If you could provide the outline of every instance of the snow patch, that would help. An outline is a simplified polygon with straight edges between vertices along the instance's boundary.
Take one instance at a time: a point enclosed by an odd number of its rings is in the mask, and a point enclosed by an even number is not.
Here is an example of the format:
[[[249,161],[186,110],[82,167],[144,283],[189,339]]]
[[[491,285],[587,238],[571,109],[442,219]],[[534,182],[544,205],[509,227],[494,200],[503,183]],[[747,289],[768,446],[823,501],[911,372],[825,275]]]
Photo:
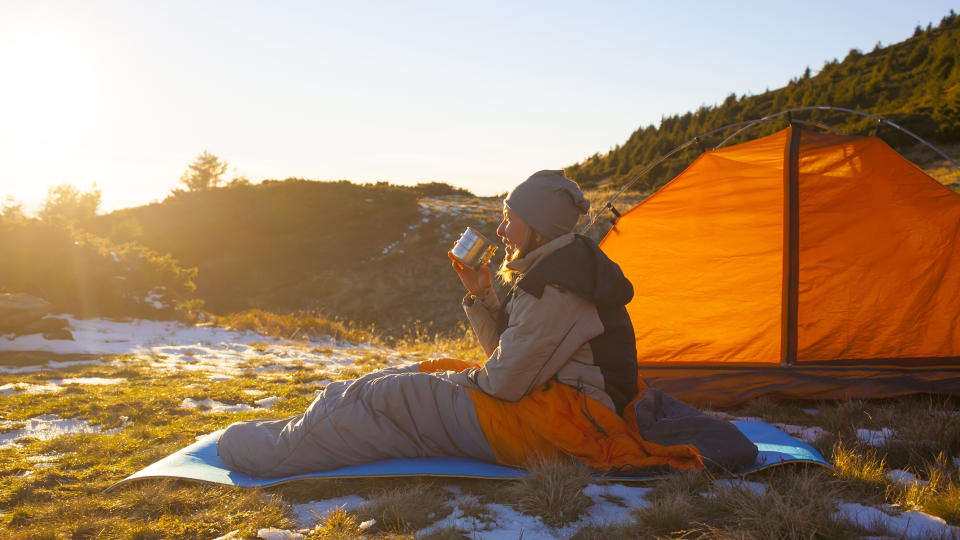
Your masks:
[[[804,413],[808,415],[815,416],[820,414],[820,410],[819,409],[809,408],[801,408],[800,410]]]
[[[24,393],[29,395],[36,394],[58,392],[63,389],[56,384],[37,384],[21,382],[10,383],[0,386],[0,396],[7,397]]]
[[[862,442],[869,445],[877,447],[885,445],[888,439],[893,437],[895,433],[892,429],[887,428],[883,428],[879,430],[857,429],[857,438]]]
[[[180,407],[188,409],[203,409],[205,414],[229,412],[248,412],[256,409],[249,405],[241,403],[237,404],[227,404],[208,398],[201,400],[195,400],[191,398],[185,398],[181,403]]]
[[[103,362],[98,359],[93,359],[89,360],[63,361],[52,360],[42,365],[31,365],[14,367],[0,366],[0,373],[18,374],[23,373],[37,372],[46,369],[61,369],[84,365],[89,365],[102,364]],[[47,340],[39,334],[26,335],[10,341],[15,343],[24,338],[30,338],[30,342],[42,341],[52,345],[50,347],[60,349],[69,348],[67,344],[74,344],[73,342],[69,342],[54,340]],[[47,352],[52,352],[56,354],[71,354],[71,352],[45,351],[42,349],[24,349],[10,348],[12,343],[4,343],[2,349],[5,350],[23,350]],[[64,344],[64,347],[54,347],[60,344]]]
[[[915,539],[944,538],[953,538],[960,534],[960,527],[951,526],[946,524],[945,520],[919,511],[907,511],[891,515],[879,509],[854,503],[839,503],[837,512],[833,514],[833,519],[844,519],[869,530],[879,526],[884,528],[888,532],[898,538]],[[887,510],[897,512],[892,507],[884,506]]]
[[[273,528],[263,528],[258,530],[257,537],[264,540],[302,540],[305,538],[302,534],[292,531]]]
[[[33,438],[43,440],[47,440],[66,435],[89,433],[115,433],[117,429],[103,431],[100,427],[83,420],[73,419],[64,419],[52,414],[45,414],[21,422],[13,421],[0,421],[0,429],[8,429],[22,424],[23,427],[0,433],[0,448],[15,446],[18,440],[24,438]]]
[[[339,508],[349,511],[362,505],[368,502],[363,498],[356,495],[349,495],[347,496],[317,501],[301,504],[295,504],[291,506],[296,519],[298,528],[311,528],[319,520],[323,519],[332,511]]]
[[[765,420],[761,418],[757,417],[742,417],[733,415],[722,411],[704,410],[703,412],[715,418],[728,421],[760,421],[765,422]]]
[[[820,438],[830,435],[827,431],[818,426],[814,426],[810,427],[776,423],[778,424],[772,424],[779,429],[790,435],[808,443],[814,443]]]
[[[713,484],[715,488],[730,489],[749,493],[758,497],[766,495],[768,491],[768,486],[762,483],[737,479],[718,479]],[[713,492],[707,496],[715,495]]]
[[[616,484],[606,485],[598,485],[590,484],[582,492],[594,502],[581,519],[558,528],[552,527],[542,522],[540,517],[523,514],[510,507],[499,504],[486,504],[485,508],[489,518],[484,520],[465,515],[458,504],[465,502],[476,504],[477,498],[472,495],[462,494],[458,488],[451,486],[446,489],[454,496],[452,513],[443,519],[418,532],[416,536],[426,535],[443,528],[454,527],[466,532],[467,536],[473,539],[486,540],[516,538],[543,540],[570,537],[583,527],[591,525],[604,525],[627,522],[631,520],[630,512],[635,508],[648,506],[644,498],[651,489],[625,486]],[[611,502],[606,497],[621,499],[622,503]]]
[[[88,377],[80,377],[78,378],[56,379],[48,380],[48,383],[56,385],[78,384],[81,385],[113,385],[127,382],[127,379],[123,378],[110,378]]]
[[[168,305],[161,301],[166,290],[164,286],[158,286],[148,292],[147,296],[141,301],[148,304],[149,304],[158,310],[162,310],[168,308]]]
[[[889,471],[886,475],[887,479],[894,483],[900,484],[905,486],[916,485],[922,486],[929,485],[929,481],[918,479],[916,475],[907,471],[900,469],[896,469]]]
[[[259,407],[264,408],[269,408],[281,400],[282,398],[278,396],[273,396],[269,397],[263,398],[254,401]]]
[[[40,465],[43,464],[47,464],[51,465],[57,463],[63,458],[65,454],[53,452],[52,453],[36,455],[27,457],[26,460],[32,463]]]
[[[62,316],[70,322],[76,341],[45,340],[41,335],[30,335],[3,342],[3,350],[37,351],[65,354],[129,355],[149,362],[149,366],[161,372],[192,371],[203,373],[215,381],[226,381],[244,374],[250,364],[261,365],[265,359],[277,369],[307,369],[349,366],[373,351],[386,356],[387,364],[404,365],[411,363],[395,351],[382,349],[369,344],[352,344],[327,338],[306,342],[285,341],[250,332],[242,332],[209,326],[195,326],[166,321],[87,319],[83,320]],[[63,362],[52,361],[42,365],[12,367],[0,366],[0,373],[25,373],[84,365],[105,363],[100,359]]]

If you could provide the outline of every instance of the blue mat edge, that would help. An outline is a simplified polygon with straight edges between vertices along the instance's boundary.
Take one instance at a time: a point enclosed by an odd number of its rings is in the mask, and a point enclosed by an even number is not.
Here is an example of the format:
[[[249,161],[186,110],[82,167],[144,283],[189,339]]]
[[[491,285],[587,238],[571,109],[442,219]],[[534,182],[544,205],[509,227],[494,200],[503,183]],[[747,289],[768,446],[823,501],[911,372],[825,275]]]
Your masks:
[[[223,429],[204,436],[192,444],[169,455],[106,488],[104,492],[136,480],[172,478],[246,487],[268,487],[302,479],[319,478],[351,478],[424,476],[458,478],[515,479],[531,476],[529,471],[462,458],[443,457],[387,460],[351,466],[329,471],[276,478],[259,478],[228,470],[220,463],[216,453],[216,441]],[[755,465],[737,474],[743,475],[786,463],[810,463],[832,468],[819,452],[809,445],[762,421],[743,420],[732,423],[758,446],[759,453]],[[665,476],[614,476],[598,475],[600,479],[631,482],[654,480]]]

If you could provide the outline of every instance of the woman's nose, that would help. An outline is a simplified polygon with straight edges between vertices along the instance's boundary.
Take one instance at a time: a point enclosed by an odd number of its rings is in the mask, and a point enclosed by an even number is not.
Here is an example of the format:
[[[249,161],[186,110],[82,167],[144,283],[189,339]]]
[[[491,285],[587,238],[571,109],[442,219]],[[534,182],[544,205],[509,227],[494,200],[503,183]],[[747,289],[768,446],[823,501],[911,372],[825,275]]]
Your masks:
[[[499,237],[503,237],[504,235],[505,225],[505,221],[501,221],[498,227],[496,232]]]

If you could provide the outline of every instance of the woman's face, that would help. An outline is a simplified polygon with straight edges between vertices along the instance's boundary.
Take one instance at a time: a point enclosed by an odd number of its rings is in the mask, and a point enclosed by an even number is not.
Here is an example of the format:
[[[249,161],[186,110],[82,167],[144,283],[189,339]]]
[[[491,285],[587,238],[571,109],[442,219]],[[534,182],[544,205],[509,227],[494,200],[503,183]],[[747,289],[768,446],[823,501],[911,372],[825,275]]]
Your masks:
[[[516,254],[521,250],[528,235],[529,227],[524,221],[514,214],[512,210],[504,202],[503,215],[502,220],[498,227],[497,232],[505,247],[506,260],[513,260]]]

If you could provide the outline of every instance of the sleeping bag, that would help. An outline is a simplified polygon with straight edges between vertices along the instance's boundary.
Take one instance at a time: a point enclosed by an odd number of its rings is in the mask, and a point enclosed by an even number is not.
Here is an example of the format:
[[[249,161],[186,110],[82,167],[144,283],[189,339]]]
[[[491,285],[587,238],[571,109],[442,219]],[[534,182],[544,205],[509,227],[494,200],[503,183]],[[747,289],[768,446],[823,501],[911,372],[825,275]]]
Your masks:
[[[232,469],[258,476],[285,476],[392,458],[452,456],[523,467],[542,460],[568,455],[602,472],[649,474],[651,468],[700,469],[706,464],[733,471],[752,465],[758,450],[730,423],[714,419],[647,386],[637,371],[634,332],[625,308],[633,295],[632,285],[591,239],[570,233],[555,238],[507,266],[523,277],[516,281],[503,305],[490,288],[479,297],[464,298],[464,309],[481,346],[489,357],[483,367],[448,358],[374,372],[355,380],[334,382],[323,390],[303,414],[288,419],[241,422],[229,426],[218,442],[218,454]]]

